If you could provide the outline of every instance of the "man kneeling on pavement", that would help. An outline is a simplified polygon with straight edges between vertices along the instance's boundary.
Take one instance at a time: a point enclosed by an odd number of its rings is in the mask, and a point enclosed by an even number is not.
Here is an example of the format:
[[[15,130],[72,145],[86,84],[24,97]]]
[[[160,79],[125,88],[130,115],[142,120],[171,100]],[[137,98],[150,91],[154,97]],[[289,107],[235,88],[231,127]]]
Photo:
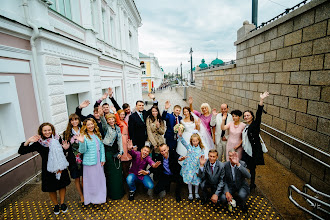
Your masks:
[[[207,202],[210,199],[214,204],[219,202],[226,204],[230,204],[233,199],[233,195],[237,194],[238,198],[240,201],[240,206],[243,211],[247,211],[245,203],[247,199],[250,192],[249,186],[245,179],[251,177],[251,176],[247,169],[244,161],[239,161],[237,153],[234,149],[228,152],[229,158],[229,162],[221,163],[218,159],[218,152],[215,150],[210,150],[208,155],[209,159],[207,161],[203,155],[200,159],[200,167],[198,175],[201,179],[202,201],[203,204]],[[208,192],[210,188],[211,193]]]

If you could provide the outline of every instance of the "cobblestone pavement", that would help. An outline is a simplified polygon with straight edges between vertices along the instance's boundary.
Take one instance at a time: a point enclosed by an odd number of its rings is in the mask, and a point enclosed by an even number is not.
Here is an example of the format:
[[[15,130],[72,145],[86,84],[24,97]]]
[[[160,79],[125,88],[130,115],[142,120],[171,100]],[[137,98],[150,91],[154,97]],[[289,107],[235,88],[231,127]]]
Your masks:
[[[297,178],[268,156],[265,156],[266,166],[257,169],[257,174],[256,183],[258,187],[250,196],[247,204],[249,208],[247,213],[242,213],[238,207],[231,214],[224,205],[217,206],[212,204],[201,205],[199,201],[190,202],[185,199],[188,195],[187,191],[187,187],[183,187],[182,194],[183,200],[179,203],[175,202],[174,187],[171,187],[171,192],[162,200],[156,197],[152,199],[147,196],[141,184],[138,187],[135,200],[132,202],[128,201],[127,194],[120,200],[108,200],[105,204],[84,206],[79,203],[79,197],[74,185],[74,180],[67,188],[66,200],[69,210],[67,213],[56,216],[53,213],[53,206],[49,198],[48,193],[41,192],[41,187],[40,182],[33,181],[24,187],[1,204],[0,205],[0,219],[107,219],[284,219],[306,219],[306,216],[302,214],[299,210],[287,201],[287,185],[292,179]],[[174,105],[178,104],[183,107],[187,105],[177,93],[173,90],[166,90],[155,94],[162,112],[165,102],[168,98],[172,105],[170,111]],[[149,100],[147,94],[143,94],[144,100]],[[147,103],[146,109],[150,108],[151,104]],[[285,191],[281,185],[285,185]]]

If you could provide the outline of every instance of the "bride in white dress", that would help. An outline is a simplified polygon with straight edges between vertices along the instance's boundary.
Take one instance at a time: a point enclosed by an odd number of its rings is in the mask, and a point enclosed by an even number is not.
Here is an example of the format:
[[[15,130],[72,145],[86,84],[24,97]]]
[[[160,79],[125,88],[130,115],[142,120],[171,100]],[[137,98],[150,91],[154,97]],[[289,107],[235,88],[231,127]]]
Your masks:
[[[208,159],[208,152],[209,150],[214,148],[213,142],[212,140],[210,141],[204,138],[203,131],[206,132],[206,128],[202,127],[204,126],[201,122],[199,118],[191,112],[189,107],[184,107],[183,110],[183,115],[186,117],[180,122],[184,125],[185,129],[182,135],[182,136],[187,143],[190,143],[190,138],[193,133],[197,133],[201,136],[202,142],[205,147],[204,152],[205,158]],[[178,141],[177,146],[177,153],[181,156],[185,156],[187,155],[187,151],[180,141]],[[182,165],[184,161],[179,161],[180,165]]]

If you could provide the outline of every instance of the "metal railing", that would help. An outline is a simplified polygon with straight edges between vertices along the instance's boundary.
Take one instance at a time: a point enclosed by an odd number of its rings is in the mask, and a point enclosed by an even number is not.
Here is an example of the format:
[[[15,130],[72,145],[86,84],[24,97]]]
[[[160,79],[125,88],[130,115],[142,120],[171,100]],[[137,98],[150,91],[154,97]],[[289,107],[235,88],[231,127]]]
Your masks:
[[[330,209],[330,204],[319,199],[318,197],[319,195],[323,196],[327,199],[330,199],[330,196],[322,192],[318,191],[306,183],[303,188],[303,192],[296,188],[294,185],[290,185],[288,189],[288,197],[291,202],[297,207],[307,213],[313,216],[313,217],[321,220],[325,220],[326,219],[316,213],[319,211],[327,215],[330,215],[330,213],[326,208]],[[293,197],[293,192],[295,192],[299,195],[303,197],[312,208],[312,211],[305,207],[299,204]],[[307,189],[308,189],[315,193],[316,195],[315,197],[307,193]]]
[[[290,8],[284,9],[286,10],[282,13],[273,18],[266,22],[262,22],[261,25],[258,26],[250,31],[251,32],[252,32],[259,29],[272,22],[284,16],[297,8],[298,8],[302,5],[305,5],[308,1],[312,1],[310,0],[305,0],[301,2],[294,6]]]
[[[261,129],[261,131],[270,136],[289,146],[295,150],[301,153],[315,161],[319,163],[328,168],[330,168],[330,165],[323,161],[317,158],[298,148],[280,138],[273,134],[263,129]],[[298,139],[279,130],[263,123],[261,123],[262,125],[275,131],[283,135],[300,143],[310,148],[311,149],[316,151],[322,154],[327,157],[330,157],[330,154],[325,152]]]

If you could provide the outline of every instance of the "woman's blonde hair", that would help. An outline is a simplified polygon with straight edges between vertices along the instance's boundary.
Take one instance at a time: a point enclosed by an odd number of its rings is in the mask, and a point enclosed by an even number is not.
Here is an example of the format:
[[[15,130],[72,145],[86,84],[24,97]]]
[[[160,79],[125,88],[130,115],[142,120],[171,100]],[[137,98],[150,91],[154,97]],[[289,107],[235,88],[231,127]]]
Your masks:
[[[203,144],[200,136],[198,135],[200,134],[195,133],[193,134],[192,134],[190,139],[190,143],[193,147],[192,139],[196,137],[198,139],[200,148],[203,149],[205,148]]]
[[[110,113],[109,113],[105,115],[105,119],[108,120],[109,118],[113,118],[115,121],[115,125],[117,121],[116,120],[116,116],[114,114]]]
[[[208,108],[209,114],[213,113],[211,112],[211,108],[209,104],[207,103],[202,103],[200,108],[201,112],[202,113],[203,113],[202,110],[203,106],[204,107]]]
[[[102,140],[102,137],[100,133],[99,128],[96,122],[93,118],[88,118],[84,120],[83,125],[81,129],[81,134],[86,135],[90,140],[91,138],[87,131],[87,126],[86,126],[88,121],[91,121],[94,125],[94,131],[93,129],[94,134],[95,134],[100,138],[98,139]]]

